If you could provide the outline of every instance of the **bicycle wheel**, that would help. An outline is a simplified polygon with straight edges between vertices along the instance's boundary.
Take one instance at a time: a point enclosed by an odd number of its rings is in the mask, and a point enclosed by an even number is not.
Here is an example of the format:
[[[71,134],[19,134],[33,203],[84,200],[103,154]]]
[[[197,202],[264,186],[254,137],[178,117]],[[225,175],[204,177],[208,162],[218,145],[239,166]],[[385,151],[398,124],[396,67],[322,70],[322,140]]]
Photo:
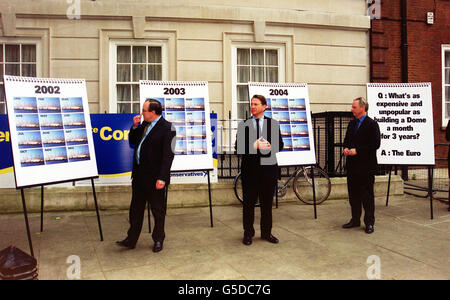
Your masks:
[[[240,173],[235,177],[233,187],[234,185],[234,192],[236,197],[239,202],[243,203],[243,191],[242,186],[241,173]],[[256,207],[260,206],[259,199],[258,199],[255,205]]]
[[[241,173],[240,173],[235,177],[234,182],[234,192],[237,199],[239,201],[242,203],[243,203],[243,193],[242,188]]]
[[[294,179],[293,189],[297,197],[303,202],[310,205],[314,204],[313,196],[311,172],[314,172],[314,182],[315,188],[316,204],[320,204],[325,201],[328,197],[331,191],[331,181],[328,176],[326,172],[319,168],[315,167],[307,167],[301,169],[297,174]]]

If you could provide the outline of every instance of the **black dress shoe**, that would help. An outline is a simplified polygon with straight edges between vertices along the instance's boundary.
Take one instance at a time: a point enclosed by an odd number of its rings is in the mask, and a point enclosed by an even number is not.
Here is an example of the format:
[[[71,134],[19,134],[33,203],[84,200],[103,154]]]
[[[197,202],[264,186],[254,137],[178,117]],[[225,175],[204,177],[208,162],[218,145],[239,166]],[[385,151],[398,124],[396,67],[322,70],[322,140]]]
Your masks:
[[[279,243],[279,240],[271,234],[269,236],[263,237],[261,238],[263,239],[275,244]]]
[[[243,240],[243,244],[247,246],[251,245],[252,243],[252,237],[246,236],[244,236]]]
[[[342,228],[347,229],[356,227],[360,227],[360,223],[357,223],[352,220],[350,220],[350,222],[346,224],[343,225]]]
[[[365,231],[367,234],[370,234],[374,232],[374,226],[372,225],[367,225]]]
[[[130,243],[128,239],[125,239],[121,241],[117,241],[116,244],[122,247],[125,247],[130,249],[134,249],[136,245],[137,244],[134,244]]]
[[[156,241],[153,248],[153,252],[156,252],[154,253],[160,252],[163,248],[163,243],[159,241]]]

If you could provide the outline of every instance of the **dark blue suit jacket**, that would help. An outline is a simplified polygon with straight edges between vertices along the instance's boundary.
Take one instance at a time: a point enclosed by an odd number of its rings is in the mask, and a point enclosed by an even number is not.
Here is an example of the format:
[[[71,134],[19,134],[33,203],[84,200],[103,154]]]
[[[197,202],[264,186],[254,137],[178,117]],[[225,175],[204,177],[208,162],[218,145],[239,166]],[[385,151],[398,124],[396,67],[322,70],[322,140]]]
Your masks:
[[[129,134],[129,143],[135,147],[133,159],[133,167],[132,176],[133,180],[138,180],[138,182],[142,183],[146,182],[153,185],[157,180],[161,180],[165,181],[167,186],[170,182],[170,170],[174,157],[174,153],[172,148],[175,144],[176,131],[172,124],[163,118],[161,118],[154,126],[143,142],[140,151],[140,164],[138,165],[136,161],[136,154],[138,146],[142,138],[144,128],[149,123],[144,121],[139,127],[135,129],[132,127]]]
[[[344,147],[350,149],[355,148],[357,153],[355,156],[347,156],[346,165],[348,173],[366,173],[375,174],[377,170],[377,162],[376,151],[380,146],[380,131],[378,123],[369,117],[367,116],[361,124],[359,129],[355,133],[357,122],[356,118],[349,122],[344,141]]]

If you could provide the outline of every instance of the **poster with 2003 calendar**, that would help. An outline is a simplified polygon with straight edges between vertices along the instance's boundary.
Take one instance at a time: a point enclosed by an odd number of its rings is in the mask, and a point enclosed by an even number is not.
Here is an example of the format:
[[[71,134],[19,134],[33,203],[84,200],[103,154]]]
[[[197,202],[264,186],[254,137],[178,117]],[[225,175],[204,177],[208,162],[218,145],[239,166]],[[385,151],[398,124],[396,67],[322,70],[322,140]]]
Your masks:
[[[8,118],[10,130],[16,186],[17,188],[83,179],[98,176],[89,111],[85,79],[63,79],[5,76],[4,80]]]
[[[175,157],[170,171],[212,170],[214,168],[212,156],[212,139],[210,115],[208,82],[202,82],[157,81],[146,81],[140,80],[140,103],[142,107],[145,100],[151,98],[157,100],[162,104],[163,110],[162,116],[168,121],[173,124],[176,130],[176,142],[174,146],[174,151]]]

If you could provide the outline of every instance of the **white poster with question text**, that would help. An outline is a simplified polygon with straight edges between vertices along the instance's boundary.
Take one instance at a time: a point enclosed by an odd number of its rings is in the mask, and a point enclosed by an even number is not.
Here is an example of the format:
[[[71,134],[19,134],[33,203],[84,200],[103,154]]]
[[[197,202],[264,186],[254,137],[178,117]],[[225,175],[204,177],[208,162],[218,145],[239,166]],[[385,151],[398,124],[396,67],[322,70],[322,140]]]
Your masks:
[[[435,165],[434,138],[431,83],[367,83],[367,97],[369,105],[368,115],[379,123],[381,135],[381,145],[377,152],[377,159],[379,164],[392,165]]]

